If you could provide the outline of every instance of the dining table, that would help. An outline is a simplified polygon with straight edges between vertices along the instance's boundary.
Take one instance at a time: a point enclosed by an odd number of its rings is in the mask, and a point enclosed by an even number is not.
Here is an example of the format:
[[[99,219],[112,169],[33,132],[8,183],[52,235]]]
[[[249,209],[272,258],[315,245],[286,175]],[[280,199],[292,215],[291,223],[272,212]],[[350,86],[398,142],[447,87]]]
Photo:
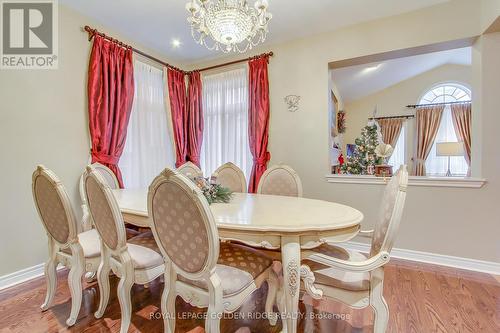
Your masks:
[[[338,243],[347,241],[356,236],[359,232],[363,214],[355,208],[338,203],[314,199],[273,195],[242,193],[233,193],[231,200],[227,203],[214,203],[209,206],[214,217],[221,241],[237,241],[252,247],[281,252],[281,259],[283,270],[283,283],[281,290],[284,303],[284,311],[281,315],[283,322],[283,332],[292,333],[297,332],[298,312],[301,278],[314,278],[310,268],[301,263],[301,250],[314,248],[324,243]],[[125,222],[141,227],[151,227],[151,219],[148,213],[148,189],[115,189],[113,192],[123,216]]]

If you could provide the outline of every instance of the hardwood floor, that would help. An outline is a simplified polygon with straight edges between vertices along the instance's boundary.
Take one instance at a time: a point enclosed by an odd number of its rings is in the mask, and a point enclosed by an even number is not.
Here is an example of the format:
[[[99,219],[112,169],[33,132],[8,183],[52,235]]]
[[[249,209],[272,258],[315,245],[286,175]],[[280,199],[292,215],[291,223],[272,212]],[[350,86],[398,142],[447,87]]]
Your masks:
[[[500,282],[498,278],[487,274],[482,274],[414,262],[394,260],[386,268],[386,281],[384,294],[390,309],[390,320],[388,332],[407,333],[457,332],[490,333],[500,333]],[[119,332],[120,311],[115,292],[111,294],[110,303],[103,318],[97,321],[92,314],[96,310],[99,296],[96,282],[85,286],[82,308],[76,325],[69,329],[64,325],[70,310],[69,290],[66,281],[67,271],[58,272],[59,283],[54,304],[48,311],[42,313],[39,308],[45,296],[45,284],[42,277],[0,292],[0,332]],[[299,332],[313,333],[348,332],[354,333],[371,332],[373,316],[370,308],[362,310],[352,310],[338,303],[323,301],[314,301],[306,296],[300,306],[301,316],[299,323]],[[163,323],[161,319],[155,319],[159,316],[160,296],[163,285],[156,281],[147,289],[140,286],[134,286],[132,296],[134,310],[130,332],[163,332]],[[239,318],[224,318],[221,323],[221,332],[254,333],[274,333],[280,331],[280,324],[272,328],[265,319],[255,319],[244,317],[248,314],[264,312],[264,298],[267,288],[265,284],[238,312]],[[177,332],[203,333],[203,310],[190,307],[179,298],[176,302],[177,316]],[[117,279],[113,277],[111,287],[116,291]]]

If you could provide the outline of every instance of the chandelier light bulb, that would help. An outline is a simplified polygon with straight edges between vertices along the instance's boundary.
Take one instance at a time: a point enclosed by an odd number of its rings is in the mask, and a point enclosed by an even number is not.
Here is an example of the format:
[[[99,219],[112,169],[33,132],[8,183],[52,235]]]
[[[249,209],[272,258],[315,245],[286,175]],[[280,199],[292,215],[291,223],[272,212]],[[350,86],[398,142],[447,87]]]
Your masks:
[[[264,42],[266,38],[268,30],[268,23],[273,16],[267,11],[268,5],[268,0],[256,0],[250,7],[247,0],[191,0],[186,5],[186,9],[190,14],[188,21],[191,27],[192,36],[197,43],[204,45],[211,50],[220,50],[225,53],[233,52],[245,52],[260,43]],[[207,35],[212,41],[210,46],[208,43]]]

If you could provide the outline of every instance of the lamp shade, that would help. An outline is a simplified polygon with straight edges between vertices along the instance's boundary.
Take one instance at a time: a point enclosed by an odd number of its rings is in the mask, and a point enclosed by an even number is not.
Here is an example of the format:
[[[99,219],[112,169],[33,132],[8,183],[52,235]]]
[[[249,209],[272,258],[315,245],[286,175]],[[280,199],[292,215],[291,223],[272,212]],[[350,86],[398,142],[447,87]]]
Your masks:
[[[463,142],[439,142],[441,143],[436,143],[436,156],[464,156],[464,147]]]

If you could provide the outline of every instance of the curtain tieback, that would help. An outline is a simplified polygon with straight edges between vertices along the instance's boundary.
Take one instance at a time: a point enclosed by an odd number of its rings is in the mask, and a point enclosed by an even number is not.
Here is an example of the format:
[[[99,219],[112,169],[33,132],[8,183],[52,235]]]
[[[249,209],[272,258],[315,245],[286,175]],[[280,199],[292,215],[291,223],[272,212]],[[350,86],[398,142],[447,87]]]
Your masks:
[[[417,162],[415,163],[418,163],[425,164],[426,160],[424,159],[418,158],[414,160]]]
[[[263,157],[258,158],[254,158],[253,161],[255,164],[260,165],[264,165],[270,160],[271,156],[269,152],[266,152]]]
[[[91,153],[92,157],[92,163],[97,162],[106,164],[117,165],[119,161],[119,157],[111,155],[106,154],[101,152],[94,152],[92,149]]]

